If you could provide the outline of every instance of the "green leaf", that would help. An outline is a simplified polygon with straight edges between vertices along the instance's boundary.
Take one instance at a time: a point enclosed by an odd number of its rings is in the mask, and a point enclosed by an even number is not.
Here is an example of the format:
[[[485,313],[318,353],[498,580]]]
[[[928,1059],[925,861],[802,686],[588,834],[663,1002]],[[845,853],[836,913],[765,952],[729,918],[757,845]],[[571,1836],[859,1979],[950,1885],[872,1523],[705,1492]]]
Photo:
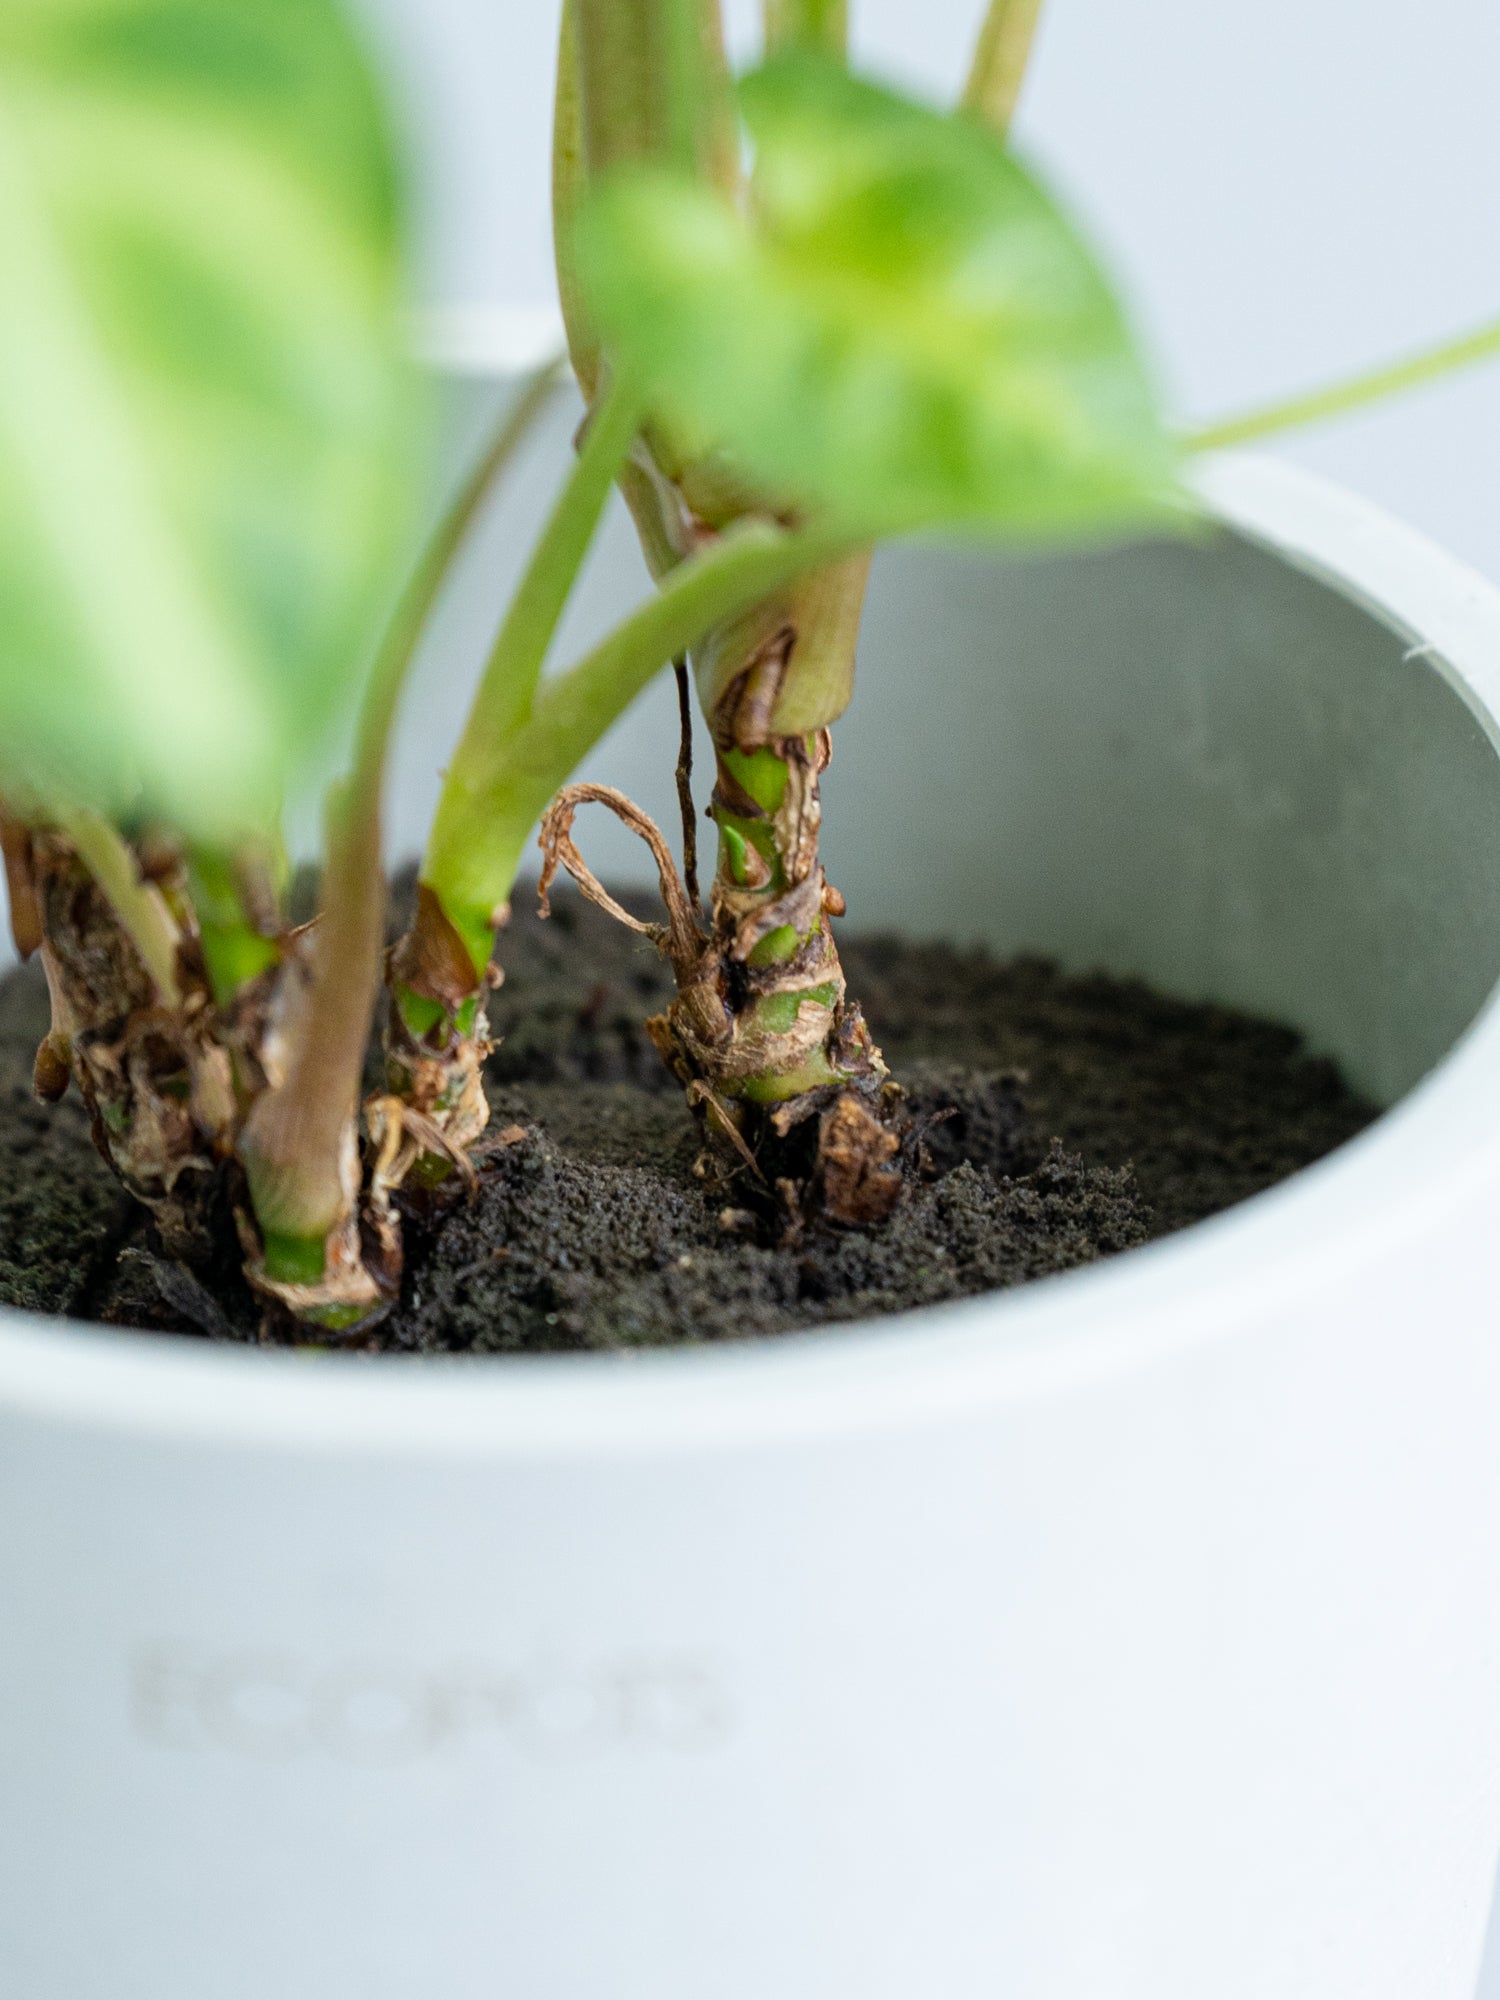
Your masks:
[[[742,85],[743,109],[757,148],[751,214],[662,171],[619,173],[579,218],[579,270],[608,353],[646,379],[655,405],[697,456],[721,448],[778,503],[812,507],[878,535],[926,525],[1052,533],[1133,520],[1159,507],[1170,490],[1173,454],[1122,313],[1096,263],[1055,203],[976,118],[940,114],[849,75],[833,61],[801,49],[780,55]]]
[[[848,0],[763,0],[764,39],[768,52],[785,45],[812,45],[840,57],[846,52],[848,36]]]
[[[335,0],[6,0],[0,12],[0,785],[120,812],[143,806],[209,838],[263,818],[291,764],[349,702],[403,526],[417,429],[399,333],[400,239],[391,144],[366,65]]]

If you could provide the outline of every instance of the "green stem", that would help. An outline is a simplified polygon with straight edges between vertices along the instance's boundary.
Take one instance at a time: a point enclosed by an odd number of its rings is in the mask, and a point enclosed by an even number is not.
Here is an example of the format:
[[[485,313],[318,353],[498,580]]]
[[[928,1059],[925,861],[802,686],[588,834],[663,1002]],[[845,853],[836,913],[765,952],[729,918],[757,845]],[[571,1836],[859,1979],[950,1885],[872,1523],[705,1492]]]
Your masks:
[[[313,936],[311,985],[297,1014],[282,1081],[255,1101],[240,1144],[256,1215],[267,1245],[269,1276],[281,1279],[272,1251],[276,1245],[296,1263],[290,1280],[306,1283],[312,1246],[321,1245],[345,1217],[350,1199],[341,1168],[357,1106],[384,936],[384,886],[378,789],[361,793],[344,786],[331,801],[319,923]]]
[[[142,880],[134,853],[114,827],[96,811],[80,810],[59,816],[61,825],[131,940],[166,1006],[179,1006],[182,996],[176,967],[180,933],[157,887]]]
[[[624,162],[667,162],[723,185],[733,184],[739,169],[735,116],[725,57],[719,0],[576,0],[576,41],[581,87],[581,130],[590,178]],[[564,47],[575,33],[572,23],[565,22]]]
[[[544,684],[526,720],[510,737],[492,744],[486,762],[446,789],[422,873],[470,953],[478,976],[488,957],[498,910],[508,898],[526,838],[549,799],[579,761],[661,668],[699,642],[707,632],[805,573],[851,551],[850,535],[824,529],[789,533],[763,522],[747,521],[677,567],[654,597],[565,673]]]
[[[607,388],[590,419],[579,454],[501,626],[440,796],[432,840],[439,845],[471,834],[467,801],[487,789],[490,771],[530,711],[548,648],[613,484],[637,434],[642,406],[633,388],[618,382]]]
[[[664,42],[660,81],[666,86],[666,154],[673,165],[685,173],[694,174],[707,150],[708,133],[704,128],[708,113],[708,100],[704,10],[699,0],[663,0],[661,11]],[[709,0],[708,11],[717,26],[718,0]]]
[[[372,671],[358,727],[351,778],[330,803],[327,850],[310,990],[281,1085],[258,1100],[241,1143],[256,1214],[266,1240],[268,1276],[300,1284],[322,1274],[321,1246],[348,1206],[341,1168],[357,1106],[384,936],[385,887],[382,860],[382,794],[390,736],[416,646],[460,546],[487,495],[534,425],[558,381],[558,361],[536,371],[445,513],[397,607]]]
[[[450,846],[460,852],[491,837],[483,822],[483,801],[509,745],[532,712],[545,657],[616,477],[623,470],[637,437],[644,404],[629,383],[609,379],[589,416],[580,451],[506,614],[443,785],[428,845],[428,855]],[[499,912],[510,887],[508,873],[477,919],[458,932],[427,881],[425,868],[414,917],[386,963],[391,1009],[386,1032],[387,1078],[391,1093],[422,1115],[436,1117],[450,1143],[462,1148],[482,1131],[487,1113],[480,1072],[486,1041],[482,988]],[[434,1159],[431,1171],[447,1171]]]
[[[398,705],[418,644],[457,555],[487,497],[525,443],[562,380],[564,363],[560,354],[536,369],[525,381],[520,394],[506,412],[492,440],[448,506],[400,600],[385,635],[368,683],[357,730],[352,779],[356,790],[380,789]]]
[[[594,176],[622,162],[661,157],[664,147],[658,114],[660,95],[653,69],[656,42],[650,31],[651,17],[639,0],[575,0],[582,87],[583,136],[589,173]]]
[[[588,155],[583,106],[583,83],[578,0],[563,0],[557,61],[552,150],[552,217],[554,257],[562,315],[575,374],[586,401],[592,403],[597,392],[599,367],[598,339],[590,322],[576,268],[575,237],[578,214],[589,191]]]
[[[579,211],[604,178],[623,165],[668,165],[737,199],[741,184],[740,127],[725,50],[719,0],[564,0],[559,41],[552,159],[553,239],[561,305],[576,373],[588,402],[597,402],[601,359],[598,335],[576,272],[574,235]],[[639,468],[622,467],[621,488],[642,529],[654,570],[659,573],[675,560],[669,524],[651,483]],[[668,465],[674,457],[653,425],[647,432],[648,446]]]
[[[1028,67],[1043,0],[992,0],[980,34],[962,100],[964,107],[980,115],[1002,136],[1009,130]]]
[[[1396,363],[1389,364],[1356,377],[1222,421],[1188,434],[1184,441],[1189,450],[1204,451],[1230,447],[1352,411],[1500,353],[1500,324],[1497,320],[1469,334]]]

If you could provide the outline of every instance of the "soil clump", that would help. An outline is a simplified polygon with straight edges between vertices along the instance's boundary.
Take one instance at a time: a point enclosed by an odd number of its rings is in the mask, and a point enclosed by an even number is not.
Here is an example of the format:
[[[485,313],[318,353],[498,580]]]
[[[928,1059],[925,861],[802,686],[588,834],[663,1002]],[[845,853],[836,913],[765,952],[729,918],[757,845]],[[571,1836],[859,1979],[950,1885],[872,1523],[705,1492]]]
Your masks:
[[[1211,1215],[1282,1180],[1356,1134],[1376,1114],[1288,1029],[1220,1008],[1171,1000],[1132,980],[1066,974],[1039,958],[1000,963],[984,951],[866,934],[840,938],[842,962],[908,1104],[904,1197],[891,1221],[873,1230],[800,1223],[774,1198],[700,1169],[704,1139],[643,1028],[670,1000],[670,974],[653,950],[572,894],[558,892],[551,922],[539,922],[524,892],[501,946],[506,980],[489,1007],[498,1044],[485,1072],[494,1113],[479,1152],[479,1191],[411,1217],[402,1301],[360,1345],[409,1352],[520,1352],[628,1348],[778,1333],[1005,1288],[1131,1249]],[[44,980],[34,964],[0,981],[0,1301],[34,1310],[220,1339],[263,1340],[260,1307],[238,1275],[231,1245],[221,1271],[196,1277],[158,1254],[146,1222],[96,1155],[77,1097],[47,1109],[31,1097],[32,1057],[49,1023]]]

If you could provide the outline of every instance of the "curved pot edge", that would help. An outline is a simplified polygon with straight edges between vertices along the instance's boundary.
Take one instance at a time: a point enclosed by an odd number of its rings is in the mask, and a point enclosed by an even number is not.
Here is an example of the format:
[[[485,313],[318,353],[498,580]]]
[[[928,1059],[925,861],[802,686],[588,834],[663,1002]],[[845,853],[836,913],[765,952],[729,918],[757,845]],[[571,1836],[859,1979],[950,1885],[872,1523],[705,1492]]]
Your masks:
[[[1002,1301],[989,1296],[840,1328],[836,1340],[817,1330],[741,1347],[507,1360],[368,1358],[317,1365],[311,1356],[215,1348],[0,1309],[0,1406],[82,1426],[336,1451],[541,1456],[579,1452],[644,1453],[884,1425],[1015,1398],[1055,1394],[1159,1359],[1181,1345],[1250,1334],[1312,1280],[1333,1284],[1375,1241],[1390,1247],[1477,1175],[1499,1187],[1500,1012],[1493,996],[1447,1058],[1367,1133],[1286,1184],[1173,1238],[1102,1266],[1052,1277]],[[1412,640],[1461,693],[1500,752],[1500,592],[1421,535],[1333,483],[1259,454],[1222,454],[1202,463],[1198,489],[1220,521],[1349,596]]]

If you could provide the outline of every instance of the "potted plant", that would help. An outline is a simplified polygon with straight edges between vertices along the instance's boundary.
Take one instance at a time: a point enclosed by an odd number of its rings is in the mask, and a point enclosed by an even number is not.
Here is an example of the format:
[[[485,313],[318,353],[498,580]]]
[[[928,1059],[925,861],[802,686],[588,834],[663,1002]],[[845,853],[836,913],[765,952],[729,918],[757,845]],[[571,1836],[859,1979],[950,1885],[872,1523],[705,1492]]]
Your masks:
[[[0,1340],[6,1880],[0,1958],[34,1992],[611,1992],[1201,1991],[1469,1991],[1500,1810],[1475,1776],[1495,1750],[1491,1342],[1471,1302],[1495,1180],[1496,1030],[1476,1017],[1495,975],[1496,604],[1442,557],[1343,499],[1267,467],[1227,465],[1207,475],[1206,512],[1229,532],[1038,561],[912,548],[881,558],[829,829],[832,866],[866,919],[1048,950],[1296,1024],[1393,1113],[1305,1179],[1172,1243],[1012,1298],[736,1350],[439,1366],[306,1358],[9,1318]],[[797,657],[730,623],[894,524],[875,439],[838,486],[749,399],[728,441],[768,487],[736,485],[710,449],[718,382],[679,344],[635,499],[707,544],[660,548],[665,587],[584,654],[580,678],[537,682],[564,590],[647,405],[596,414],[492,651],[480,701],[513,707],[450,767],[447,824],[481,793],[498,830],[471,903],[452,841],[392,958],[391,1070],[355,1152],[359,1068],[379,946],[377,773],[413,632],[483,480],[460,496],[380,655],[311,933],[262,914],[278,874],[273,842],[212,837],[254,807],[331,659],[346,674],[405,476],[407,403],[392,356],[389,209],[352,173],[274,352],[297,360],[272,438],[249,443],[265,589],[293,544],[332,553],[286,611],[247,593],[242,624],[274,675],[273,749],[195,765],[195,700],[229,704],[258,678],[222,648],[199,674],[203,621],[162,627],[140,577],[176,579],[180,618],[231,570],[179,423],[167,492],[90,638],[161,670],[151,714],[124,743],[55,689],[24,718],[31,790],[8,830],[15,914],[44,931],[63,1000],[39,1074],[85,1088],[106,1149],[186,1256],[238,1205],[254,1282],[327,1341],[370,1316],[422,1203],[457,1216],[475,1145],[484,941],[532,818],[640,679],[708,631],[710,719],[744,668]],[[184,115],[170,137],[214,187],[243,185],[249,131],[316,89],[330,155],[379,164],[378,129],[334,15],[299,7],[297,41],[219,8],[191,46],[130,11],[21,36],[29,140],[48,139],[47,65],[88,57]],[[848,1018],[824,930],[790,1091],[729,1089],[675,1022],[665,1036],[730,1157],[808,1128],[817,1150],[787,1162],[797,1222],[839,1229],[842,1102],[888,1134],[890,1108]],[[756,84],[789,199],[805,194],[831,117],[859,117],[878,170],[891,139],[940,213],[955,152],[1017,198],[1044,269],[1072,240],[990,141],[801,58]],[[718,248],[725,297],[759,348],[739,260],[786,251],[683,200],[692,175],[604,190],[579,283],[625,372],[634,324]],[[1106,341],[1086,354],[1105,407],[1080,460],[1112,520],[1158,500],[1161,438],[1089,264],[1066,264]],[[720,927],[793,889],[754,745],[719,730]],[[118,504],[103,403],[39,472]],[[185,82],[244,75],[249,45],[264,95],[210,125]],[[318,366],[335,323],[363,340],[361,399],[345,407]],[[129,987],[124,1052],[83,1015],[102,966]],[[564,743],[561,770],[513,751],[544,705]],[[911,795],[943,802],[926,828],[891,810],[892,743]],[[659,789],[660,743],[611,769],[629,794]],[[9,157],[22,196],[63,156],[51,142]],[[753,966],[752,1016],[811,940]],[[773,10],[773,31],[833,37],[831,10]],[[99,784],[62,818],[43,803],[64,769]],[[979,71],[1004,70],[1012,12],[995,9]],[[24,198],[7,212],[42,275],[46,243]],[[246,353],[241,340],[198,387],[201,419]],[[288,240],[252,205],[250,240],[280,268]],[[996,504],[982,453],[958,489],[978,514]],[[96,219],[112,242],[138,193],[125,184]],[[743,609],[720,595],[726,550],[749,573]],[[584,876],[563,804],[548,845]],[[845,1192],[892,1170],[856,1150]],[[781,1133],[775,1106],[826,1091]],[[926,489],[916,519],[964,513]],[[802,248],[839,274],[834,235]],[[692,74],[702,45],[664,43]],[[294,492],[317,518],[277,520]]]

